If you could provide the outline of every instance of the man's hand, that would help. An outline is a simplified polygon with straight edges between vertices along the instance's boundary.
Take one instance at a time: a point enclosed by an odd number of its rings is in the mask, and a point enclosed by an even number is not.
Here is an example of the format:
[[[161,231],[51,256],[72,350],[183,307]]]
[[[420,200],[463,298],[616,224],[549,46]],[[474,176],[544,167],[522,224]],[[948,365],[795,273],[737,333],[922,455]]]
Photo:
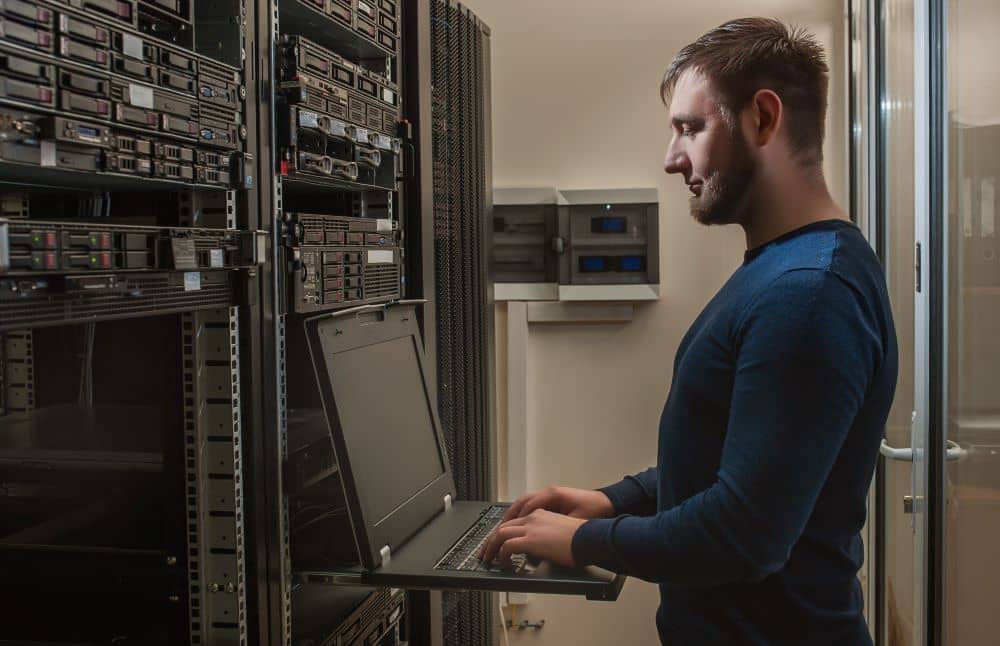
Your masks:
[[[571,567],[575,565],[572,554],[572,539],[577,530],[586,520],[538,509],[527,515],[511,520],[500,525],[481,552],[480,557],[487,564],[497,558],[503,563],[509,562],[511,555],[521,553],[564,566]]]
[[[503,518],[504,522],[529,515],[536,510],[546,510],[579,519],[608,518],[615,516],[614,508],[609,498],[603,493],[598,491],[552,486],[520,497],[510,507]]]

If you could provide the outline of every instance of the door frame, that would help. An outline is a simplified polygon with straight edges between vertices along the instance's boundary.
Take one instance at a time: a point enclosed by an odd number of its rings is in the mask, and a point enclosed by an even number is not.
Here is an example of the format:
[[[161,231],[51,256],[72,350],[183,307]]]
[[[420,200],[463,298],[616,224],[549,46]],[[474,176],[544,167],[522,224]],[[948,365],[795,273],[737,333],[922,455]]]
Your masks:
[[[914,271],[914,421],[911,437],[913,461],[914,528],[918,535],[914,554],[915,584],[923,588],[915,598],[916,617],[923,619],[914,646],[944,646],[945,611],[943,595],[944,579],[945,460],[947,433],[947,223],[947,87],[946,66],[947,6],[945,0],[914,0],[914,135],[914,237],[916,264]],[[887,216],[884,195],[887,145],[885,0],[847,0],[849,27],[851,159],[851,215],[863,229],[883,264],[887,264]],[[899,502],[886,500],[885,459],[880,457],[871,494],[867,538],[868,552],[867,614],[876,644],[883,644],[886,627],[885,552],[887,548],[886,505]]]
[[[927,92],[926,99],[927,120],[925,133],[929,155],[926,161],[929,258],[928,268],[929,308],[928,317],[927,444],[927,594],[926,607],[928,645],[943,646],[945,639],[944,568],[945,545],[946,471],[948,350],[947,346],[948,306],[947,297],[948,276],[947,180],[948,143],[947,104],[948,91],[946,69],[947,35],[947,0],[921,0],[926,3],[927,33],[926,64]]]

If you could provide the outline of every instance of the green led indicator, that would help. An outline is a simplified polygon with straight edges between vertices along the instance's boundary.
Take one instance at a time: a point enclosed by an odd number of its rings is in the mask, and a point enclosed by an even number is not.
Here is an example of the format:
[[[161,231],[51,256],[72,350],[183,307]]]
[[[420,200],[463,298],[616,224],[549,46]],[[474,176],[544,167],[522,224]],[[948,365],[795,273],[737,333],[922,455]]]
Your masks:
[[[90,241],[91,245],[97,245],[97,236],[93,235],[90,236]]]
[[[90,263],[93,264],[97,264],[97,257],[95,256],[91,256],[90,259]]]
[[[42,260],[40,256],[33,256],[33,261],[35,265],[41,265]]]
[[[42,238],[40,234],[35,234],[32,239],[34,243],[39,244],[42,242]]]

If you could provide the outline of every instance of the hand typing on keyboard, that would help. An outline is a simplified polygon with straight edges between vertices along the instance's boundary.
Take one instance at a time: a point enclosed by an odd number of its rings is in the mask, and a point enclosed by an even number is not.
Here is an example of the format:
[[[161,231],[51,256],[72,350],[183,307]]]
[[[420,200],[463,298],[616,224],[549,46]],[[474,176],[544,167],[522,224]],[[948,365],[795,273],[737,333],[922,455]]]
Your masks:
[[[494,505],[484,510],[475,524],[458,540],[438,563],[434,569],[469,571],[495,571],[503,567],[501,563],[484,562],[479,559],[479,554],[484,544],[499,524],[507,507],[500,505]]]
[[[572,538],[577,530],[586,520],[538,509],[525,516],[508,521],[500,525],[484,543],[479,555],[482,563],[491,563],[496,559],[504,563],[510,562],[514,554],[522,554],[542,560],[547,560],[559,565],[571,567],[576,566],[572,553]]]

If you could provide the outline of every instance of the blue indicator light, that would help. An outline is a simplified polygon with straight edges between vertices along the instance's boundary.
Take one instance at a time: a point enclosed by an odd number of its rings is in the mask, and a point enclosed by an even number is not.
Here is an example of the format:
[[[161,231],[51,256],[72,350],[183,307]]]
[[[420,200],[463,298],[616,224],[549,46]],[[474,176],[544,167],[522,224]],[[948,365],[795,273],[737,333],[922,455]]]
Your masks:
[[[618,218],[605,218],[604,220],[603,227],[604,231],[610,233],[622,233],[625,231],[626,223],[624,219]]]
[[[606,270],[606,263],[604,257],[596,256],[586,256],[580,258],[580,270],[583,272],[602,272]]]
[[[620,258],[620,265],[621,271],[632,272],[642,271],[642,256],[624,256]]]
[[[591,220],[591,233],[626,233],[627,223],[626,218],[618,217],[598,217]]]

